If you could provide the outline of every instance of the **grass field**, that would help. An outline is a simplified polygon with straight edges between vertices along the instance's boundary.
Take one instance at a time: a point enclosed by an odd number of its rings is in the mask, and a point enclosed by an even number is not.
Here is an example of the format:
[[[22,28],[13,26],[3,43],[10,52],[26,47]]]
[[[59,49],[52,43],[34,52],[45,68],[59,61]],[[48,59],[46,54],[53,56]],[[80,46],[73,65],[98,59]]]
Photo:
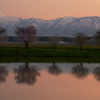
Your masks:
[[[57,46],[57,47],[54,51],[50,45],[36,45],[32,46],[31,44],[30,49],[25,49],[24,46],[20,45],[13,45],[15,44],[11,45],[12,44],[8,45],[0,46],[0,56],[3,57],[73,57],[77,58],[75,57],[80,58],[99,58],[100,56],[100,46],[94,45],[88,45],[84,46],[83,50],[80,50],[77,46],[73,45],[61,45]]]
[[[99,58],[100,56],[100,46],[94,45],[88,45],[84,46],[83,50],[80,50],[77,46],[73,45],[61,45],[57,46],[57,47],[54,51],[50,45],[36,45],[32,46],[31,44],[30,49],[25,49],[23,45],[13,45],[15,44],[11,45],[12,44],[8,45],[0,46],[0,56],[3,57],[73,57],[77,58],[75,57],[80,58]]]
[[[6,45],[0,46],[0,62],[100,62],[100,46],[98,45],[88,45],[84,46],[83,50],[80,50],[79,47],[78,47],[74,45],[58,45],[56,49],[54,50],[53,51],[52,46],[48,45],[30,45],[30,49],[25,49],[23,45],[13,44],[8,44],[10,45]]]
[[[84,62],[89,63],[100,63],[100,58],[75,58],[61,57],[0,57],[0,63],[4,63],[13,62],[44,62],[42,63],[48,62],[52,62],[50,63],[57,62],[61,62],[59,63],[64,62],[78,63]]]

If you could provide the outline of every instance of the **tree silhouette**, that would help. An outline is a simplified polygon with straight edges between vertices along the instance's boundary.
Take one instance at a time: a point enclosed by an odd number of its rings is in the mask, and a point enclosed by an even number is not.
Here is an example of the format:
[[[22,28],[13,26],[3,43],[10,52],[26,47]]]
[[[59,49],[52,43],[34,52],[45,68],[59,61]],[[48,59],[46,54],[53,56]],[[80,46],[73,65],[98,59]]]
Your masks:
[[[4,44],[8,39],[8,35],[6,33],[6,29],[1,27],[0,28],[0,44]]]
[[[0,66],[0,83],[7,81],[6,80],[6,76],[8,75],[8,71],[6,66]]]
[[[58,45],[60,40],[61,40],[58,34],[57,36],[53,36],[49,38],[49,42],[50,44],[53,48],[54,49],[55,49],[57,45]]]
[[[93,35],[95,42],[96,43],[100,45],[100,30],[99,30]]]
[[[94,67],[94,72],[93,73],[95,78],[99,81],[100,81],[100,67],[96,67],[95,69]]]
[[[53,65],[49,66],[48,72],[51,74],[55,75],[59,75],[62,71],[54,62]]]
[[[80,47],[80,50],[82,50],[85,43],[86,45],[87,41],[87,34],[83,33],[78,33],[74,34],[73,38],[75,43]]]
[[[30,26],[22,27],[17,27],[15,31],[15,33],[18,37],[18,39],[20,43],[24,43],[25,44],[25,48],[29,49],[27,48],[29,48],[29,44],[34,42],[38,39],[36,38],[39,38],[39,36],[37,36],[36,32],[37,34],[37,28],[36,30],[35,26],[29,25]]]
[[[81,79],[85,78],[88,74],[89,70],[87,67],[83,67],[83,64],[81,62],[80,64],[74,65],[72,68],[72,74],[77,78]]]
[[[40,76],[40,72],[39,74],[37,67],[36,69],[37,66],[34,66],[30,67],[28,63],[26,63],[22,66],[19,66],[19,68],[15,68],[14,71],[14,72],[18,74],[15,76],[15,79],[18,84],[23,83],[27,83],[25,84],[31,85],[35,83],[37,81],[36,78],[37,75]]]

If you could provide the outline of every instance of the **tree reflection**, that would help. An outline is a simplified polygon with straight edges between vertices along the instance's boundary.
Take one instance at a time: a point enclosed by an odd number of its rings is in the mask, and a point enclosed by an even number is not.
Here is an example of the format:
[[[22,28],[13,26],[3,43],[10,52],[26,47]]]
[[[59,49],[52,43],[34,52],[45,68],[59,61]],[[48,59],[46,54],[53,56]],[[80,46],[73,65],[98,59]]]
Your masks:
[[[48,72],[51,74],[55,75],[59,75],[62,71],[54,62],[53,65],[49,66]]]
[[[81,62],[80,64],[74,65],[72,68],[72,74],[77,78],[81,79],[85,78],[88,74],[89,70],[87,67],[83,67],[83,64]]]
[[[7,81],[6,80],[6,76],[8,75],[8,71],[6,66],[0,66],[0,83]]]
[[[23,83],[25,83],[31,85],[35,83],[36,81],[36,77],[37,75],[40,76],[40,72],[39,74],[37,67],[36,69],[37,66],[34,66],[30,67],[28,63],[26,63],[22,66],[19,66],[19,68],[15,68],[14,71],[14,72],[18,74],[15,78],[15,80],[16,80],[18,84]]]
[[[93,73],[95,78],[99,81],[100,81],[100,67],[96,67],[95,69],[94,67],[94,72]]]

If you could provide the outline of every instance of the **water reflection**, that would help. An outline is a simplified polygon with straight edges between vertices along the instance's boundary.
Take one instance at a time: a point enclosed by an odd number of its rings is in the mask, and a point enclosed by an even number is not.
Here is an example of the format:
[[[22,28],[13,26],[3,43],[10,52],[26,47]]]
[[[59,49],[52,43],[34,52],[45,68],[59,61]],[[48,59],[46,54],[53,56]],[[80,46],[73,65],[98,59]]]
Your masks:
[[[100,81],[100,67],[96,67],[95,69],[94,67],[94,72],[93,73],[95,78],[99,81]]]
[[[59,75],[62,71],[54,62],[50,67],[49,65],[48,71],[49,73],[55,75]]]
[[[16,75],[15,79],[18,84],[23,83],[27,83],[25,84],[31,85],[35,83],[36,81],[36,77],[37,75],[40,76],[40,73],[38,71],[37,66],[33,66],[31,67],[30,68],[29,63],[25,63],[22,67],[20,64],[19,68],[14,68],[14,72],[18,74]]]
[[[100,100],[100,82],[96,82],[98,81],[96,79],[100,80],[100,70],[100,63],[65,63],[67,62],[61,63],[38,63],[35,62],[31,63],[1,63],[0,65],[4,65],[8,67],[0,67],[0,76],[1,78],[1,73],[3,73],[3,75],[9,71],[8,75],[10,76],[6,77],[6,80],[7,78],[6,84],[1,84],[0,87],[0,100],[31,100],[32,98],[35,100]],[[35,84],[33,85],[28,85],[26,84]],[[55,75],[59,75],[59,77],[57,76],[53,76]],[[79,79],[75,79],[75,77],[79,78]],[[22,85],[15,84],[18,83]],[[88,78],[85,77],[88,75]],[[82,80],[78,80],[80,79],[84,79]],[[99,67],[97,67],[95,66],[99,66]],[[3,70],[7,69],[6,70],[6,71]],[[14,73],[11,72],[15,71],[14,72]],[[7,74],[4,75],[7,76]],[[41,73],[41,78],[40,76]],[[37,82],[36,80],[37,78]]]
[[[8,71],[6,66],[0,66],[0,83],[7,81],[6,80],[6,76],[8,76]]]
[[[89,71],[88,67],[84,67],[82,63],[78,64],[77,64],[72,67],[72,73],[76,78],[81,79],[85,78],[87,76]]]

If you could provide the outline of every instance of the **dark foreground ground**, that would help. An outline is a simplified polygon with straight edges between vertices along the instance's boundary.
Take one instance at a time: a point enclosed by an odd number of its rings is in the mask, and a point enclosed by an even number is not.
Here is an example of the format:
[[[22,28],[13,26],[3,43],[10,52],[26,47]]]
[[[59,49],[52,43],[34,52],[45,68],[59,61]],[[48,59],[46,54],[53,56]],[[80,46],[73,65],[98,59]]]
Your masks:
[[[40,45],[30,46],[30,48],[29,49],[25,49],[24,46],[20,45],[13,45],[15,44],[11,45],[0,46],[0,56],[3,57],[73,57],[77,58],[75,57],[80,58],[100,58],[100,46],[92,45],[84,46],[83,50],[80,50],[77,46],[73,45],[61,45],[57,46],[57,47],[54,51],[50,45]]]
[[[100,62],[100,46],[96,45],[90,45],[84,46],[83,50],[80,50],[77,46],[73,45],[61,45],[57,46],[55,50],[52,49],[52,46],[48,45],[31,45],[29,49],[25,49],[23,45],[17,45],[11,44],[13,45],[9,44],[11,45],[6,45],[0,46],[0,62]]]

